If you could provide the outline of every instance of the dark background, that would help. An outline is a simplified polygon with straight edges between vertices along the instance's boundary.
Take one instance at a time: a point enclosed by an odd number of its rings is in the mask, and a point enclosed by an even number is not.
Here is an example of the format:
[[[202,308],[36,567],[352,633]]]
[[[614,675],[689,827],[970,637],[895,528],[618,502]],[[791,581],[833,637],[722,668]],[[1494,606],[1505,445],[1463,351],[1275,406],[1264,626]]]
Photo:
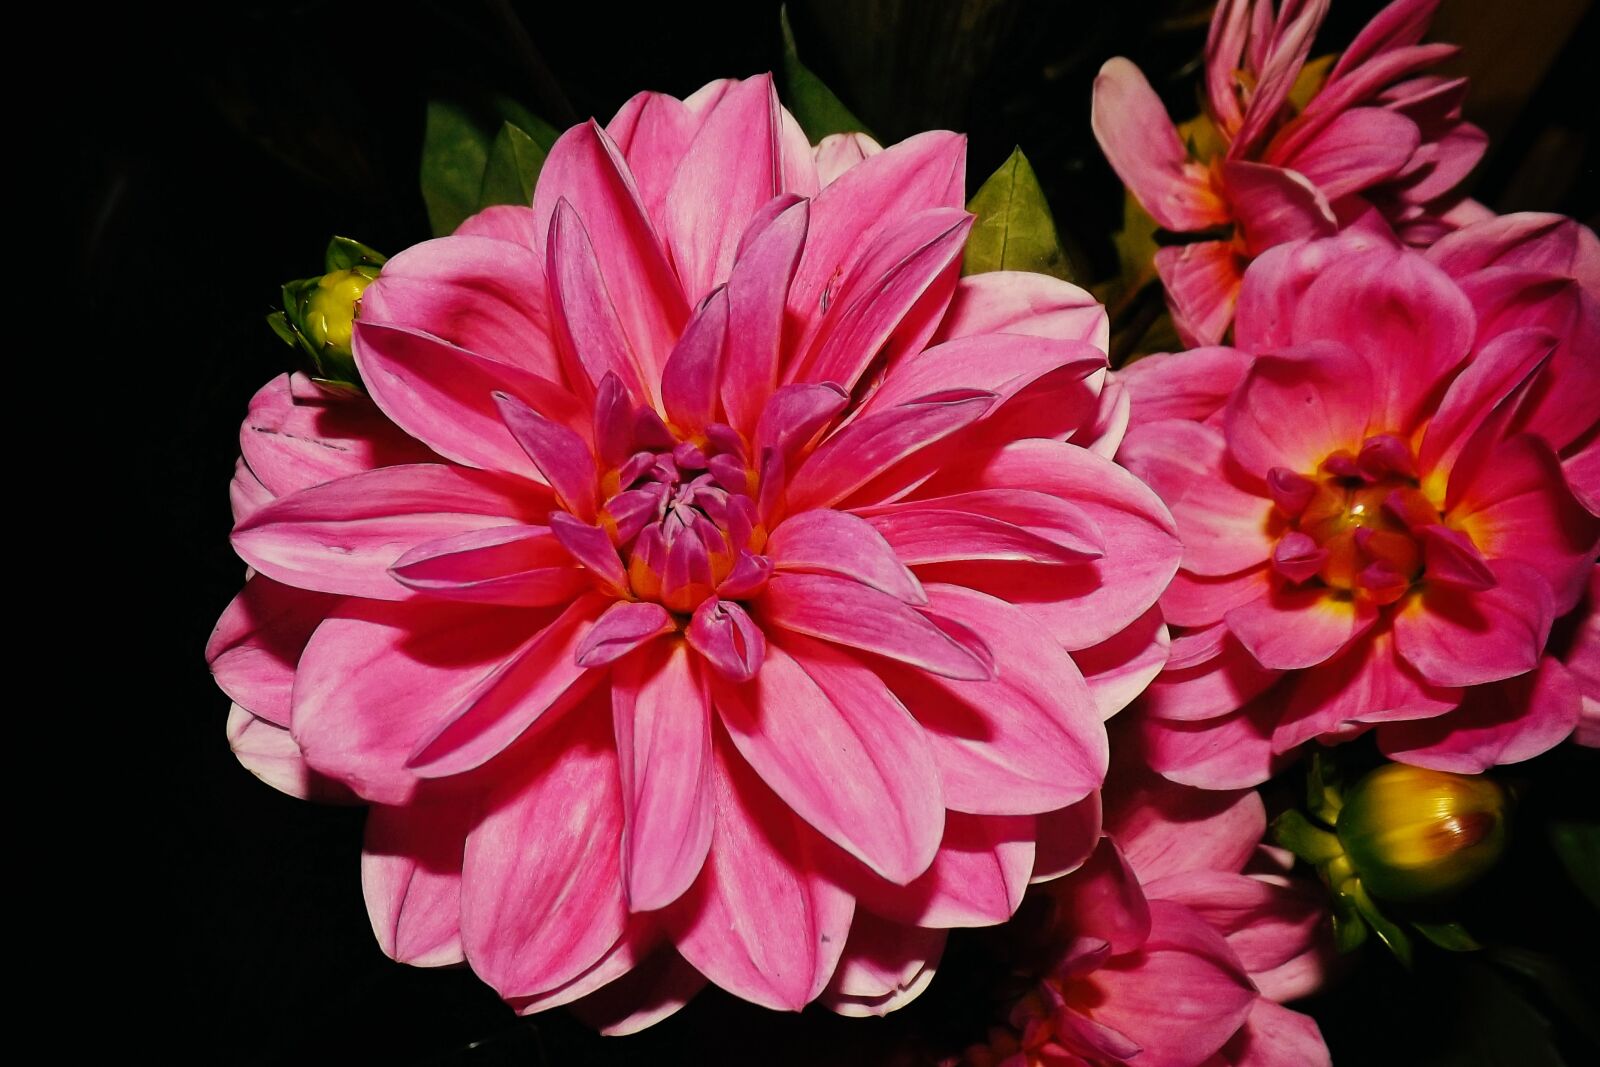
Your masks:
[[[978,1038],[1002,986],[995,951],[1004,933],[957,935],[930,992],[886,1021],[842,1021],[816,1008],[799,1017],[768,1014],[710,989],[681,1014],[636,1039],[599,1040],[561,1011],[519,1021],[466,970],[423,972],[385,960],[371,938],[357,880],[361,811],[308,805],[273,793],[234,763],[222,732],[228,702],[213,686],[200,656],[208,631],[242,579],[243,566],[228,550],[228,491],[238,422],[254,389],[294,359],[263,323],[283,280],[317,273],[328,236],[345,233],[391,254],[429,235],[417,180],[424,102],[436,93],[484,87],[512,94],[552,121],[609,114],[640,88],[685,95],[710,79],[778,68],[777,3],[588,3],[235,3],[206,12],[147,10],[64,35],[90,75],[94,114],[63,115],[75,303],[72,330],[83,310],[122,420],[139,426],[124,479],[143,532],[141,579],[116,598],[123,643],[139,664],[122,683],[148,709],[114,741],[137,753],[134,783],[100,816],[145,869],[93,876],[90,893],[121,877],[118,914],[83,926],[94,997],[134,1005],[149,1038],[123,1037],[132,1050],[147,1040],[201,1062],[586,1063],[909,1063]],[[1065,236],[1097,279],[1115,271],[1110,235],[1120,219],[1121,191],[1088,134],[1089,83],[1102,60],[1119,52],[1138,60],[1181,119],[1189,115],[1206,5],[1180,2],[1075,3],[1040,0],[869,0],[863,3],[796,2],[791,13],[802,56],[885,142],[934,125],[968,131],[972,189],[1020,143],[1034,164]],[[1447,0],[1434,35],[1469,45],[1457,68],[1475,77],[1469,112],[1497,138],[1474,187],[1495,208],[1558,210],[1595,223],[1594,16],[1585,0],[1509,5]],[[1474,1013],[1457,968],[1407,975],[1386,960],[1367,958],[1352,981],[1312,1003],[1340,1064],[1481,1062],[1433,1057],[1442,1030],[1471,1033]],[[1519,880],[1479,891],[1491,927],[1514,911],[1526,940],[1579,961],[1596,948],[1594,921],[1536,841],[1522,848]],[[1341,47],[1379,4],[1338,0],[1318,52]],[[1593,777],[1595,765],[1563,753],[1532,772],[1559,784]],[[1587,791],[1561,784],[1545,791],[1547,805],[1589,804]],[[522,25],[539,55],[517,46]]]

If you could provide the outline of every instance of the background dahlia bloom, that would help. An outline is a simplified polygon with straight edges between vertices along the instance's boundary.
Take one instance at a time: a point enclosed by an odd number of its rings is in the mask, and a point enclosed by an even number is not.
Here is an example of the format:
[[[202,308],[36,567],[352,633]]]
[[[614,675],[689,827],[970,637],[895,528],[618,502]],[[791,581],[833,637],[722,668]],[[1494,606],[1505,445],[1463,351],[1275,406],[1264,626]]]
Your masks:
[[[1287,878],[1288,860],[1260,843],[1267,824],[1258,793],[1190,790],[1147,774],[1109,787],[1105,836],[1080,870],[1031,892],[1046,901],[1048,965],[1034,989],[1017,1003],[1005,1028],[965,1056],[971,1067],[1104,1067],[1151,1064],[1160,1067],[1263,1067],[1282,1064],[1310,1067],[1331,1062],[1316,1022],[1280,1003],[1306,995],[1320,986],[1328,953],[1327,914],[1320,888]]]
[[[1496,331],[1465,290],[1417,253],[1341,237],[1275,248],[1251,267],[1240,298],[1236,348],[1206,348],[1143,360],[1119,378],[1133,396],[1133,423],[1119,456],[1158,490],[1171,506],[1185,545],[1183,566],[1161,603],[1168,622],[1182,627],[1164,673],[1145,696],[1143,726],[1153,765],[1178,781],[1215,788],[1260,783],[1306,740],[1331,743],[1376,727],[1378,744],[1392,759],[1468,773],[1533,757],[1571,734],[1581,705],[1575,678],[1546,648],[1554,620],[1577,604],[1596,554],[1600,525],[1566,487],[1558,454],[1539,426],[1577,422],[1579,439],[1593,440],[1597,408],[1581,401],[1590,385],[1544,390],[1561,338],[1537,325]]]
[[[1480,159],[1488,143],[1482,131],[1460,118],[1467,80],[1421,73],[1457,52],[1450,44],[1419,44],[1439,0],[1396,0],[1370,22],[1336,61],[1306,62],[1329,0],[1223,0],[1215,9],[1206,48],[1204,113],[1187,145],[1141,72],[1123,57],[1107,61],[1094,84],[1093,127],[1104,153],[1131,193],[1162,228],[1175,233],[1203,233],[1229,227],[1231,234],[1163,249],[1154,257],[1178,331],[1187,345],[1217,344],[1227,334],[1246,265],[1268,248],[1297,239],[1329,236],[1349,226],[1386,229],[1385,222],[1410,243],[1424,245],[1484,211],[1452,193]]]
[[[309,774],[371,802],[362,880],[379,943],[397,960],[434,965],[463,960],[521,1011],[574,1002],[604,1029],[631,1030],[671,1012],[707,980],[759,1004],[793,1010],[820,996],[848,1013],[888,1011],[927,984],[948,928],[1004,921],[1030,882],[1094,841],[1107,748],[1103,720],[1133,698],[1165,662],[1167,639],[1155,603],[1181,552],[1160,498],[1111,460],[1127,420],[1127,395],[1105,384],[1105,314],[1082,290],[1041,276],[997,273],[962,279],[964,140],[929,132],[882,151],[867,138],[835,138],[813,151],[764,78],[712,84],[686,100],[642,93],[609,123],[572,128],[550,150],[530,208],[497,207],[391,259],[363,297],[353,348],[369,396],[345,440],[290,387],[259,396],[247,423],[235,547],[256,572],[219,627],[212,663],[239,707]],[[274,432],[258,432],[265,408],[287,405]]]

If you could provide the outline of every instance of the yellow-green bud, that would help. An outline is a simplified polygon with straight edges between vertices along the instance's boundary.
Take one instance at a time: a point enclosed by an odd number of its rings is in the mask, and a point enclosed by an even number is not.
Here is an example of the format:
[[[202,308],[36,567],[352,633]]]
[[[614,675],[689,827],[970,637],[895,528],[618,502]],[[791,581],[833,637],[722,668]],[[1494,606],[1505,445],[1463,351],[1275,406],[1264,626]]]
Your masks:
[[[302,319],[308,338],[314,345],[349,356],[357,305],[368,284],[378,275],[378,268],[359,265],[350,269],[333,271],[322,276],[304,296]]]
[[[1369,894],[1397,901],[1411,901],[1451,893],[1475,881],[1497,862],[1507,844],[1507,795],[1495,781],[1481,776],[1463,775],[1394,763],[1373,770],[1346,793],[1334,827],[1351,865]]]

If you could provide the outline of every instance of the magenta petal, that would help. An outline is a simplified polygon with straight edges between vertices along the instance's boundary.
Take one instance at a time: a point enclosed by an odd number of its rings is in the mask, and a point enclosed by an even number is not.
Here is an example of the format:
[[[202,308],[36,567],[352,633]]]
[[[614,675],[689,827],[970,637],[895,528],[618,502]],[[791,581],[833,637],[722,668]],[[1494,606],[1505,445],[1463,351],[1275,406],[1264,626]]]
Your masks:
[[[947,678],[986,681],[992,674],[978,653],[956,640],[915,609],[893,597],[850,579],[818,574],[790,572],[775,574],[756,604],[757,615],[763,622],[791,631],[875,653]]]
[[[1442,686],[1476,685],[1512,677],[1535,669],[1554,618],[1553,600],[1548,585],[1533,568],[1514,560],[1491,560],[1489,567],[1497,581],[1495,589],[1477,590],[1443,584],[1427,586],[1395,616],[1393,624],[1398,652],[1430,682]]]
[[[413,546],[466,532],[521,522],[537,521],[542,489],[518,479],[435,463],[381,468],[284,496],[251,514],[235,528],[232,540],[236,552],[258,571],[287,584],[332,593],[398,601],[412,594],[388,572],[390,567]]]
[[[1290,670],[1315,666],[1339,652],[1377,621],[1378,609],[1366,598],[1342,599],[1323,586],[1299,588],[1276,587],[1263,596],[1230,609],[1224,618],[1228,628],[1264,668]]]
[[[810,202],[802,200],[788,205],[758,234],[746,237],[748,245],[741,248],[728,279],[729,333],[739,339],[739,358],[727,361],[721,383],[721,399],[731,425],[749,435],[777,383],[784,324],[785,300],[804,245],[810,221]]]
[[[455,703],[439,703],[442,712],[436,725],[417,742],[405,765],[423,778],[439,778],[471,771],[503,752],[547,715],[554,717],[588,692],[589,679],[575,654],[604,607],[604,598],[593,594],[574,601],[560,616],[538,632]]]
[[[1256,999],[1243,1026],[1223,1047],[1218,1056],[1230,1067],[1332,1067],[1331,1056],[1315,1021],[1308,1016],[1281,1006],[1264,995]]]
[[[1496,581],[1483,556],[1467,535],[1439,524],[1433,524],[1416,531],[1423,545],[1427,579],[1478,590],[1491,588]]]
[[[374,806],[368,814],[361,860],[362,889],[373,928],[381,949],[392,959],[415,966],[441,966],[463,963],[460,927],[462,859],[465,839],[474,822],[474,803],[463,797],[418,800],[404,807]]]
[[[1212,189],[1203,168],[1190,163],[1178,133],[1146,78],[1133,63],[1120,57],[1106,61],[1095,80],[1091,123],[1096,137],[1114,170],[1154,219],[1166,229],[1179,232],[1205,229],[1229,221],[1226,208]]]
[[[687,640],[722,676],[733,682],[744,682],[754,678],[761,668],[767,648],[765,636],[741,605],[735,602],[708,598],[697,607],[686,631]]]
[[[1160,249],[1154,257],[1154,264],[1162,282],[1178,334],[1189,347],[1220,344],[1226,334],[1238,301],[1245,265],[1231,241],[1199,241]]]
[[[710,981],[742,998],[776,1010],[798,1011],[827,986],[845,946],[854,909],[853,898],[816,872],[824,845],[783,803],[773,796],[723,739],[714,744],[712,782],[715,816],[710,852],[696,884],[668,913],[669,928],[678,951]]]
[[[1062,929],[1073,931],[1079,937],[1092,937],[1107,942],[1112,957],[1137,951],[1145,942],[1150,932],[1151,916],[1149,904],[1136,876],[1111,838],[1103,837],[1088,860],[1068,881],[1061,884],[1056,893],[1058,923]]]
[[[1578,724],[1583,699],[1576,676],[1558,661],[1545,656],[1536,671],[1497,684],[1471,687],[1457,710],[1432,719],[1384,724],[1378,730],[1379,747],[1392,759],[1418,766],[1467,774],[1478,774],[1494,766],[1521,762],[1545,752],[1567,738]]]
[[[462,876],[461,938],[475,974],[506,998],[545,992],[583,973],[620,939],[627,921],[618,848],[623,821],[616,754],[611,742],[609,718],[591,703],[566,716],[544,744],[529,752],[526,770],[499,783],[485,800],[485,814],[467,838]]]
[[[773,791],[812,826],[883,877],[902,885],[925,871],[938,847],[945,820],[937,769],[922,729],[871,670],[827,645],[791,638],[782,647],[770,644],[756,679],[743,685],[714,684],[717,708],[737,749]],[[848,791],[837,788],[840,782],[854,783]]]
[[[680,431],[693,432],[701,430],[716,418],[718,393],[728,336],[729,316],[729,300],[726,288],[718,288],[693,317],[669,359],[663,373],[661,389],[663,403],[667,416]]]
[[[850,939],[821,1001],[836,1013],[851,1017],[882,1016],[914,1000],[930,984],[947,937],[946,931],[911,926],[878,918],[868,912],[858,912],[851,926]]]
[[[710,782],[711,746],[711,707],[703,682],[697,675],[689,649],[677,642],[658,645],[618,667],[612,688],[613,712],[624,815],[622,870],[631,911],[651,911],[671,903],[690,887],[699,873],[711,841],[713,812]]]
[[[1459,702],[1462,690],[1433,685],[1396,654],[1392,634],[1381,628],[1353,643],[1343,654],[1295,677],[1282,718],[1273,731],[1274,748],[1285,753],[1314,738],[1341,739],[1362,730],[1365,724],[1411,719],[1426,719],[1445,714]]]
[[[1150,901],[1150,934],[1139,953],[1111,960],[1093,973],[1092,981],[1104,999],[1095,1011],[1097,1021],[1126,1035],[1141,1047],[1139,1062],[1150,1067],[1189,1067],[1223,1046],[1243,1024],[1258,996],[1224,939],[1191,910],[1167,901]]]
[[[899,559],[909,565],[978,560],[1003,560],[1068,564],[1100,559],[1105,555],[1101,533],[1087,513],[1069,503],[1041,494],[999,491],[979,492],[860,509]]]
[[[586,442],[573,431],[540,415],[523,402],[508,394],[496,393],[494,398],[508,429],[539,470],[565,507],[583,519],[592,521],[598,504],[596,493],[596,470],[593,456]]]
[[[588,631],[577,647],[575,661],[579,667],[594,668],[613,662],[657,637],[674,631],[678,624],[660,603],[617,601],[609,606]]]
[[[335,598],[281,584],[259,575],[250,579],[224,611],[206,644],[205,656],[218,686],[233,700],[257,716],[285,729],[289,726],[292,689],[296,664],[309,638],[335,603]]]
[[[1258,358],[1226,408],[1226,434],[1230,454],[1247,470],[1263,479],[1276,467],[1307,475],[1315,472],[1327,456],[1342,449],[1356,454],[1365,438],[1371,419],[1373,381],[1367,360],[1344,345],[1329,342],[1307,344]]]
[[[520,525],[483,529],[423,543],[396,560],[389,572],[407,588],[454,600],[534,607],[567,603],[589,586],[588,580],[547,526]]]
[[[1412,159],[1421,141],[1421,135],[1415,122],[1393,111],[1376,107],[1361,107],[1342,112],[1318,136],[1281,163],[1306,177],[1330,201],[1358,192],[1398,174]]]
[[[620,938],[591,965],[574,978],[534,995],[508,997],[506,1002],[520,1015],[526,1015],[573,1003],[616,982],[636,969],[647,966],[660,955],[671,953],[663,947],[664,938],[657,915],[630,914]]]
[[[563,512],[552,512],[549,517],[551,531],[575,561],[583,566],[614,595],[625,595],[629,587],[626,573],[616,548],[603,528],[582,522]]]
[[[836,384],[787,384],[775,391],[762,408],[755,430],[754,448],[757,455],[763,455],[770,449],[786,461],[848,406],[849,398]]]
[[[586,395],[609,373],[616,374],[634,397],[653,399],[658,378],[647,371],[627,334],[615,302],[606,285],[595,248],[582,221],[564,200],[557,204],[550,223],[547,272],[549,281],[553,333],[567,380]]]
[[[1097,790],[1081,801],[1058,810],[1035,816],[1035,857],[1030,882],[1037,883],[1053,880],[1078,870],[1093,853],[1101,837],[1102,825],[1101,793]]]
[[[875,914],[905,925],[940,929],[989,926],[1007,921],[1017,910],[1028,884],[1034,858],[1033,819],[1027,816],[978,816],[952,813],[947,817],[941,846],[928,869],[907,885],[893,885],[864,872],[847,880],[862,907]]]
[[[1517,388],[1542,366],[1555,346],[1557,340],[1543,329],[1531,327],[1509,331],[1493,338],[1479,350],[1471,362],[1452,382],[1424,434],[1418,457],[1420,469],[1431,477],[1447,476],[1463,448],[1500,402],[1514,393]]]
[[[816,572],[848,578],[913,605],[925,605],[927,598],[920,584],[879,531],[869,522],[847,512],[819,509],[792,514],[783,520],[772,533],[765,550],[777,570]]]
[[[1297,240],[1331,236],[1337,231],[1337,224],[1326,195],[1304,176],[1292,170],[1236,159],[1223,163],[1223,179],[1232,208],[1249,254],[1253,256],[1279,244]]]
[[[312,769],[288,729],[256,716],[238,704],[232,704],[226,724],[228,744],[235,757],[244,768],[264,783],[282,793],[299,799],[332,804],[358,803],[360,798],[340,783]]]
[[[1141,767],[1118,767],[1115,789],[1108,796],[1104,814],[1105,832],[1117,841],[1126,861],[1144,884],[1190,871],[1241,871],[1256,849],[1268,827],[1261,794],[1249,789],[1198,789],[1168,781]]]
[[[1269,971],[1310,950],[1327,913],[1322,891],[1313,884],[1282,884],[1233,872],[1194,870],[1145,883],[1151,900],[1165,900],[1184,905],[1222,934],[1247,971],[1252,973]]]

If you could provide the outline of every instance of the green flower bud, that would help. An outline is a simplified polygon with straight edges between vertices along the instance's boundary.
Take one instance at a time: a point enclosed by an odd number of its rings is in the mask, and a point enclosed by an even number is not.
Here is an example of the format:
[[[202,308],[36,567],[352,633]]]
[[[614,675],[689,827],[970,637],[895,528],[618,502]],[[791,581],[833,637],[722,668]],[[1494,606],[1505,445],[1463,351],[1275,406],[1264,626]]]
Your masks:
[[[325,272],[322,276],[287,282],[282,288],[283,310],[268,316],[268,323],[284,342],[303,351],[314,377],[330,385],[359,386],[359,379],[350,345],[360,300],[370,282],[378,276],[386,258],[366,246],[347,238],[334,237],[325,256]]]
[[[1475,881],[1497,862],[1506,846],[1508,797],[1502,787],[1487,777],[1456,774],[1394,763],[1373,770],[1346,793],[1334,827],[1349,863],[1368,893],[1394,901],[1413,901],[1451,893]]]

